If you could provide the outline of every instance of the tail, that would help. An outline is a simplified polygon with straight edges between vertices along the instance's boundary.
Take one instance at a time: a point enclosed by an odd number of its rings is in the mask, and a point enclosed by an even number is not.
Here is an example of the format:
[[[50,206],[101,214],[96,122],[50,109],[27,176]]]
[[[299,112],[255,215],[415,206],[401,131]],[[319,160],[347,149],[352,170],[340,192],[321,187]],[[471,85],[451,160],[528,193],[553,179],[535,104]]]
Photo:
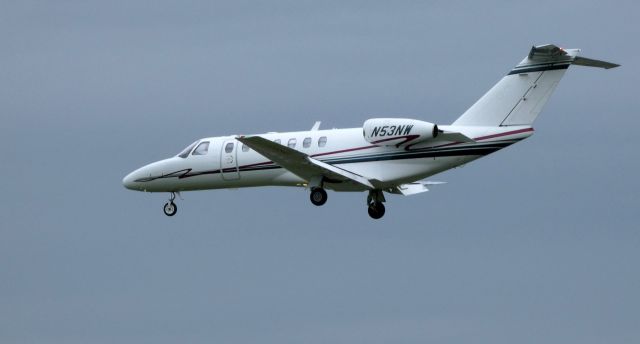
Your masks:
[[[620,65],[603,61],[578,57],[579,49],[563,49],[551,44],[532,47],[528,56],[514,68],[452,124],[458,126],[504,126],[531,125],[535,120],[566,71],[571,64],[609,69]]]

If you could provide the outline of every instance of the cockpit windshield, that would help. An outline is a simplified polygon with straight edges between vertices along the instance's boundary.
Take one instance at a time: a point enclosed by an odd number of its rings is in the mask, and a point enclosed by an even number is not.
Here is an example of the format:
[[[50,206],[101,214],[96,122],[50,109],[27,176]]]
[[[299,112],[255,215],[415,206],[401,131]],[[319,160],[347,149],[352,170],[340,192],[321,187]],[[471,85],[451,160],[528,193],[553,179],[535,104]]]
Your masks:
[[[201,141],[198,146],[193,150],[192,155],[206,155],[208,152],[209,145],[209,141]]]
[[[181,158],[186,158],[189,154],[193,148],[198,142],[199,141],[195,141],[186,148],[180,152],[177,156]]]

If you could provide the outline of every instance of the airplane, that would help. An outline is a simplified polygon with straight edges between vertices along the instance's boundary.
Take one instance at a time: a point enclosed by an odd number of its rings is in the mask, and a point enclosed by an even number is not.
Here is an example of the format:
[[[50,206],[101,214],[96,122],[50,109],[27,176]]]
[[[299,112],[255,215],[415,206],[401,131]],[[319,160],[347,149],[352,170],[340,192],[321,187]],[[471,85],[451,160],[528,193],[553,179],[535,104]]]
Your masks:
[[[450,125],[440,125],[412,118],[372,118],[365,121],[362,127],[343,129],[320,130],[320,121],[307,131],[287,132],[273,132],[256,135],[237,135],[202,138],[192,143],[176,156],[148,164],[128,174],[122,181],[127,189],[148,192],[169,192],[170,196],[163,209],[166,216],[174,216],[178,210],[174,200],[182,191],[267,186],[288,186],[309,188],[311,203],[317,206],[324,205],[328,198],[326,190],[341,192],[367,192],[366,204],[369,216],[379,220],[385,213],[386,194],[412,195],[427,192],[430,186],[443,183],[428,181],[424,179],[442,172],[468,163],[509,146],[531,136],[534,130],[532,125],[570,65],[597,67],[607,69],[618,67],[618,64],[578,56],[580,49],[564,49],[552,44],[532,46],[527,56],[475,103]]]

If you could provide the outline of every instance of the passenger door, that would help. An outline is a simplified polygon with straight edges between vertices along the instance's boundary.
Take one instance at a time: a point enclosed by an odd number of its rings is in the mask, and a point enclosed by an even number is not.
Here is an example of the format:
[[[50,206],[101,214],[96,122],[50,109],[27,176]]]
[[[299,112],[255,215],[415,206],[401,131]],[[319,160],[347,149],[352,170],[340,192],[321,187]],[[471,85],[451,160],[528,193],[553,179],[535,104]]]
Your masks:
[[[222,178],[225,180],[234,180],[240,178],[238,167],[237,158],[237,154],[238,142],[235,140],[228,140],[223,142],[221,149],[220,163],[221,169]]]

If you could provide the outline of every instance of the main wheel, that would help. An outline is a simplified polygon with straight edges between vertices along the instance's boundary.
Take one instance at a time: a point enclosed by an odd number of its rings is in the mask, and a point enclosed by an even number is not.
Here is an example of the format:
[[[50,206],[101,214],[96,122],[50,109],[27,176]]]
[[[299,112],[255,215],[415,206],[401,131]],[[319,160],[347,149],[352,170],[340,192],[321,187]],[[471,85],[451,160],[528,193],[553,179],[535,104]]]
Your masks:
[[[313,188],[311,191],[310,195],[310,199],[313,204],[317,206],[320,206],[326,203],[328,197],[326,191],[322,188]]]
[[[385,213],[385,207],[383,203],[381,202],[376,202],[371,204],[368,208],[368,213],[371,218],[375,219],[379,219],[383,217]]]
[[[171,202],[166,202],[163,209],[166,216],[171,216],[175,215],[177,211],[177,207],[175,203]]]

